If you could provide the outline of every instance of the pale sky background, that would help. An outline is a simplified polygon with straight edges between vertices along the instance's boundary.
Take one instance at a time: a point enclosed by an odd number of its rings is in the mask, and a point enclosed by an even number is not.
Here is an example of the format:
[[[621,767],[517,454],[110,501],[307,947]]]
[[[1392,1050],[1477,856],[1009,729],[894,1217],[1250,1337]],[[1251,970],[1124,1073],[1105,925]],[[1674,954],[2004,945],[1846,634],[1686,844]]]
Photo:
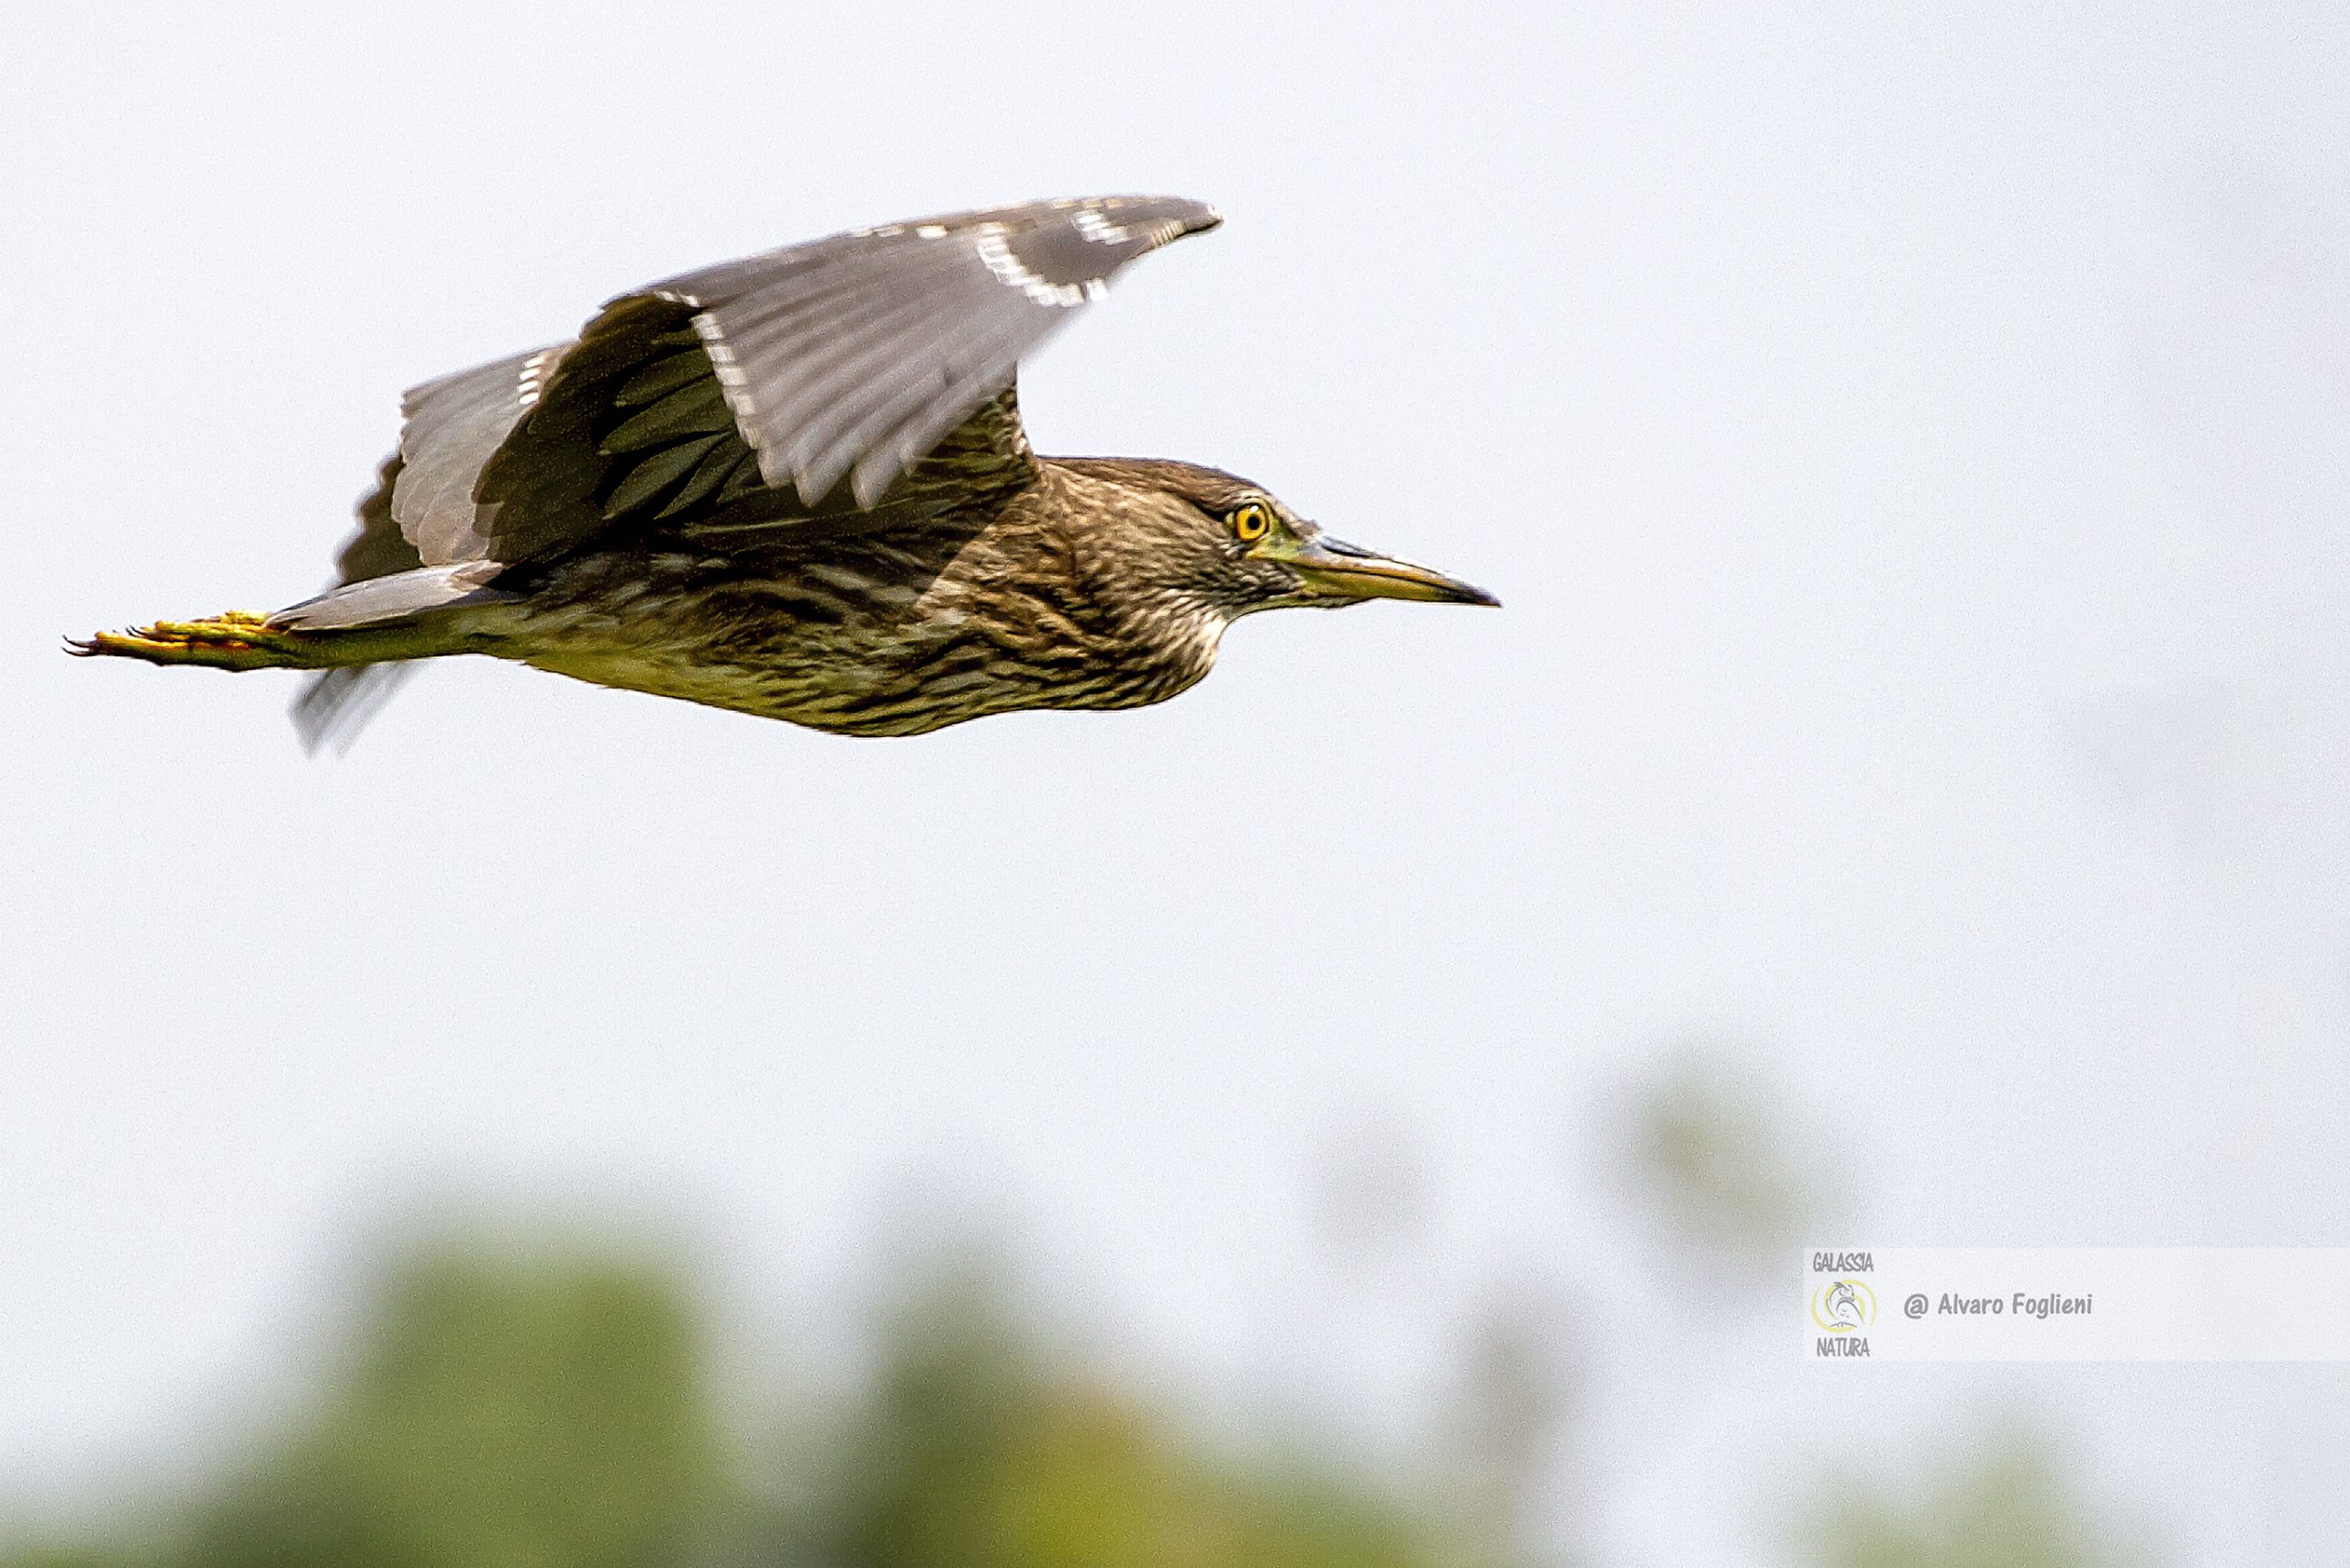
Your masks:
[[[2189,1565],[2342,1561],[2350,1380],[2340,1368],[1807,1367],[1777,1315],[1693,1302],[1653,1315],[1644,1257],[1603,1175],[1610,1096],[1696,1036],[1767,1082],[1864,1243],[2350,1244],[2349,814],[2350,13],[2322,5],[1561,6],[20,6],[0,53],[0,487],[10,519],[0,801],[0,1501],[44,1507],[147,1473],[274,1370],[372,1227],[445,1193],[616,1207],[691,1233],[744,1302],[809,1336],[939,1203],[1004,1226],[1062,1309],[1207,1405],[1328,1417],[1393,1446],[1437,1395],[1458,1330],[1495,1292],[1555,1282],[1605,1444],[1561,1481],[1612,1563],[1776,1563],[1782,1484],[1839,1462],[1903,1469],[1986,1413],[2020,1412],[2054,1435],[2099,1515]],[[426,671],[342,761],[304,759],[283,716],[294,679],[70,662],[57,640],[106,624],[291,601],[317,588],[415,381],[565,336],[608,295],[685,267],[850,226],[1033,196],[1130,190],[1202,196],[1229,222],[1137,267],[1024,378],[1039,450],[1181,455],[1245,473],[1339,532],[1493,588],[1501,613],[1393,605],[1244,622],[1203,687],[1144,713],[1003,717],[911,742],[854,742],[475,660]],[[1315,1247],[1315,1172],[1365,1126],[1418,1151],[1427,1219],[1378,1279],[1333,1281]]]

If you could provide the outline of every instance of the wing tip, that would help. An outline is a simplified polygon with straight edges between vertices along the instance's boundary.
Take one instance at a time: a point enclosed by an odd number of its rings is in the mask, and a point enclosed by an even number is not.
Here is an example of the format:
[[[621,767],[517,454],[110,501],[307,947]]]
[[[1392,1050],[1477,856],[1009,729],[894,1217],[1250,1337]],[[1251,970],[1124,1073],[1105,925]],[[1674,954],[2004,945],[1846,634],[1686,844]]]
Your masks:
[[[303,753],[313,758],[329,750],[336,756],[347,755],[359,734],[412,672],[412,666],[396,663],[340,666],[315,673],[289,706],[288,713]]]
[[[1214,206],[1196,198],[1160,195],[1081,198],[1065,205],[1111,211],[1130,207],[1155,208],[1162,215],[1147,229],[1151,238],[1150,248],[1156,249],[1188,235],[1210,231],[1223,225],[1225,215]]]

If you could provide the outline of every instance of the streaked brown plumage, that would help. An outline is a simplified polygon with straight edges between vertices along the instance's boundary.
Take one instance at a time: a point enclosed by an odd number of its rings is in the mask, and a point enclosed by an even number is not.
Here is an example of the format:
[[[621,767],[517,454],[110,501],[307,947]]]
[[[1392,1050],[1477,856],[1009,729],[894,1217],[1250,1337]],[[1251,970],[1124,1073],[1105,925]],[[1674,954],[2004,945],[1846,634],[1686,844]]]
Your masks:
[[[484,653],[578,678],[856,734],[908,734],[1017,708],[1125,708],[1166,700],[1204,677],[1231,620],[1266,607],[1344,605],[1377,596],[1491,604],[1483,593],[1435,573],[1337,543],[1249,483],[1210,468],[1155,460],[1035,458],[1022,430],[1013,384],[1017,360],[1134,256],[1218,221],[1210,209],[1174,198],[1132,197],[1030,205],[863,231],[722,265],[616,298],[570,343],[431,383],[408,394],[403,438],[340,559],[341,588],[266,617],[242,613],[93,638],[75,651],[236,669],[277,666],[323,670],[297,708],[307,741],[348,729],[385,694],[403,660]]]

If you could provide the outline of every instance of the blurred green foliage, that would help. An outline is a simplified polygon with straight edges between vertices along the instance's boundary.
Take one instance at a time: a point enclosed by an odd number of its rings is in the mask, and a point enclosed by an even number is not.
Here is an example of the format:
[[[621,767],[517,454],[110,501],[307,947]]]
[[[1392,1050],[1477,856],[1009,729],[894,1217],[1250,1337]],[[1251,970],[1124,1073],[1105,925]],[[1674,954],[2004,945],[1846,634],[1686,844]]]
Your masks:
[[[182,1561],[195,1568],[334,1562],[358,1568],[426,1564],[486,1568],[611,1568],[688,1558],[740,1508],[714,1410],[698,1319],[677,1289],[648,1269],[601,1260],[507,1261],[445,1253],[420,1258],[396,1274],[324,1416],[200,1509]]]
[[[1465,1561],[1412,1506],[1328,1477],[1204,1453],[1137,1400],[1039,1355],[1002,1294],[946,1274],[888,1324],[874,1377],[845,1405],[774,1413],[783,1441],[752,1441],[717,1399],[706,1332],[688,1292],[660,1268],[592,1256],[520,1260],[462,1247],[418,1254],[393,1270],[309,1416],[257,1446],[238,1472],[185,1505],[166,1529],[109,1540],[0,1551],[6,1568],[628,1568],[681,1563],[837,1568],[1439,1568]]]
[[[1047,1349],[1001,1276],[979,1266],[934,1268],[876,1322],[875,1353],[861,1378],[755,1408],[721,1350],[684,1271],[607,1247],[517,1249],[475,1241],[409,1250],[386,1268],[304,1406],[248,1444],[241,1460],[173,1501],[131,1500],[138,1523],[0,1548],[0,1568],[1485,1568],[1599,1561],[1585,1545],[1567,1555],[1533,1549],[1560,1500],[1552,1461],[1592,1448],[1561,1400],[1558,1315],[1516,1296],[1471,1336],[1450,1467],[1435,1441],[1411,1483],[1341,1475],[1296,1455],[1238,1454],[1203,1444],[1126,1382]],[[2128,1558],[2104,1540],[2044,1450],[2019,1438],[1994,1442],[1910,1492],[1857,1479],[1822,1483],[1796,1551],[1806,1568],[2119,1568]],[[1723,1243],[1753,1244],[1742,1223],[1775,1212],[1790,1181],[1748,1129],[1708,1153],[1728,1114],[1718,1095],[1651,1101],[1654,1151],[1724,1204]]]
[[[2118,1568],[2141,1560],[2107,1539],[2061,1482],[2061,1469],[2041,1443],[2016,1433],[1986,1441],[1909,1495],[1862,1483],[1829,1483],[1804,1534],[1809,1561],[1824,1568]]]

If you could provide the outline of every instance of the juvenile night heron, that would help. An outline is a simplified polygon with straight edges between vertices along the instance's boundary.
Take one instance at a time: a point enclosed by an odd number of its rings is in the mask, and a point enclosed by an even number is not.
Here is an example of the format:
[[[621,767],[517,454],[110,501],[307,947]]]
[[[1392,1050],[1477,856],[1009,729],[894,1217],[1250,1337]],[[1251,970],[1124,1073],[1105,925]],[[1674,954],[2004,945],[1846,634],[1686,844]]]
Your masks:
[[[356,724],[389,689],[405,660],[488,654],[588,680],[865,735],[907,734],[1025,707],[1118,709],[1164,700],[1202,679],[1231,620],[1269,607],[1350,605],[1374,597],[1493,605],[1486,593],[1431,570],[1336,541],[1258,487],[1214,469],[1160,460],[1035,457],[1023,431],[1013,386],[1018,362],[1136,257],[1221,221],[1211,207],[1177,197],[1117,196],[1028,204],[860,230],[704,269],[615,297],[574,341],[421,385],[405,396],[403,434],[339,560],[340,587],[268,616],[243,611],[94,636],[73,651],[236,670],[283,666],[320,671],[295,709],[307,745]]]

